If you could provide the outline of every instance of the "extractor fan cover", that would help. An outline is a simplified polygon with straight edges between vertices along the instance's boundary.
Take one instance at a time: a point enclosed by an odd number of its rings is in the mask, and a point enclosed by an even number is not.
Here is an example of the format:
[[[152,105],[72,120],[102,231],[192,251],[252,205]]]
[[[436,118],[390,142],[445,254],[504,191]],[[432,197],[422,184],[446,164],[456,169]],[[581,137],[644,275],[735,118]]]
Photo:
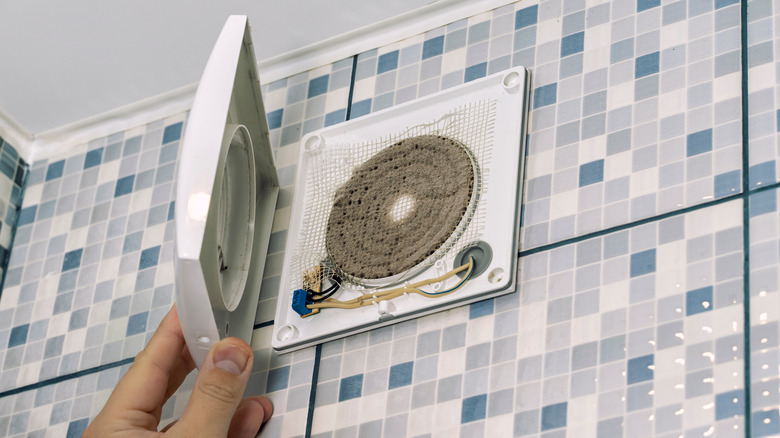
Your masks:
[[[183,332],[189,349],[196,364],[201,365],[210,347],[222,338],[232,335],[250,341],[278,190],[278,183],[270,143],[248,22],[246,16],[231,16],[227,21],[212,52],[200,82],[190,114],[181,149],[175,206],[175,264],[176,300]]]

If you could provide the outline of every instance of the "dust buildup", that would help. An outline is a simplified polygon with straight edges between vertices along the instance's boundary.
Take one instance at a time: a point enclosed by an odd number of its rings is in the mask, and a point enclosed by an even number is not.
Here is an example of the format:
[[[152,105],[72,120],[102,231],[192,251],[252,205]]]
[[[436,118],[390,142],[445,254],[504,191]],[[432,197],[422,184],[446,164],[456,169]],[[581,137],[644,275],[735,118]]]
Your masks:
[[[336,191],[326,233],[327,250],[335,267],[352,276],[365,279],[378,279],[405,272],[428,258],[452,235],[466,212],[474,189],[474,171],[470,157],[464,148],[449,138],[432,135],[425,135],[405,139],[382,150],[353,171],[352,177]],[[399,215],[392,212],[400,198],[402,202],[413,199],[413,209],[398,220]]]

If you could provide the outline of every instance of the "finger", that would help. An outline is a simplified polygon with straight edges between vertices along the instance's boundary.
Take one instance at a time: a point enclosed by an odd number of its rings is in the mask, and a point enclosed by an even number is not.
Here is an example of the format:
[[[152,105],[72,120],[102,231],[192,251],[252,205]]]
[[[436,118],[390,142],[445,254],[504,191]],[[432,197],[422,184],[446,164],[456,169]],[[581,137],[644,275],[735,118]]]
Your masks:
[[[199,373],[187,407],[179,422],[170,431],[185,436],[226,436],[232,418],[240,402],[252,368],[253,360],[252,350],[246,342],[237,338],[226,338],[215,344],[209,352]]]
[[[271,417],[273,410],[270,400],[264,397],[250,397],[242,399],[231,421],[227,436],[231,438],[251,438],[256,436],[262,425]]]
[[[175,393],[185,379],[195,367],[194,362],[190,354],[188,347],[185,345],[182,349],[180,359],[171,371],[168,383],[166,390],[163,404]]]
[[[181,360],[181,352],[185,344],[175,304],[163,320],[150,341],[143,351],[137,355],[131,367],[117,385],[106,404],[104,411],[137,411],[149,413],[154,413],[162,404],[167,392],[169,378]]]

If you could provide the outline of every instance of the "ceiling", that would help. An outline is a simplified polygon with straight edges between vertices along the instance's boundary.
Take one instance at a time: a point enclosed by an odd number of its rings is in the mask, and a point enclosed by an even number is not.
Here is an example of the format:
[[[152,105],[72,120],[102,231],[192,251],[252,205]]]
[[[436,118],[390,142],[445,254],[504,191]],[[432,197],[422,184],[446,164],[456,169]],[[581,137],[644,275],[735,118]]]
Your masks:
[[[88,118],[116,108],[192,84],[198,81],[213,45],[227,17],[233,14],[249,15],[258,62],[270,58],[424,6],[438,0],[397,0],[386,2],[359,0],[236,0],[229,2],[174,0],[163,1],[139,0],[57,2],[48,0],[28,2],[0,1],[0,108],[29,132],[35,134]]]

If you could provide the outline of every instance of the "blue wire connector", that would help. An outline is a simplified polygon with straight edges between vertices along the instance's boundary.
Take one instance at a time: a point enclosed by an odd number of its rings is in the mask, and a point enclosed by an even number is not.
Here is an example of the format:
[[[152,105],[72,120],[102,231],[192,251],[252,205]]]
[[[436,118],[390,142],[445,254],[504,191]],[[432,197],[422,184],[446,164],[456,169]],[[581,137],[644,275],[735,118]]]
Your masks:
[[[306,291],[302,289],[298,289],[293,292],[292,309],[302,317],[305,317],[315,313],[318,313],[319,309],[315,309],[313,310],[305,307],[313,302],[308,298],[308,295]]]

